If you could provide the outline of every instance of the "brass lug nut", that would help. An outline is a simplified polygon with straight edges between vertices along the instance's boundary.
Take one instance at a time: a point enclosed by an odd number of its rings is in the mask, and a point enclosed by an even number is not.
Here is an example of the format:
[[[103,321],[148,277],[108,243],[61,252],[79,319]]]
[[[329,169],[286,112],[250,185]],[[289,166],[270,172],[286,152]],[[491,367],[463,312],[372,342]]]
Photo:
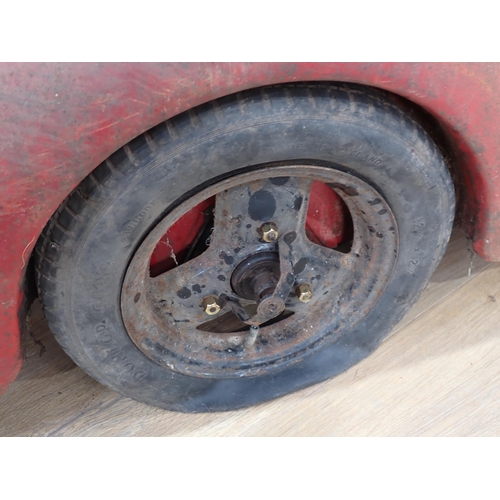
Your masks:
[[[296,294],[298,298],[301,302],[305,303],[309,302],[312,298],[313,295],[310,286],[307,284],[300,284],[296,289]]]
[[[275,224],[273,223],[266,223],[265,225],[264,223],[260,229],[260,231],[263,241],[271,243],[277,241],[278,237],[278,230]]]
[[[202,306],[204,310],[204,312],[208,315],[215,315],[219,313],[221,308],[217,301],[217,297],[211,295],[206,297],[205,297],[202,302]]]

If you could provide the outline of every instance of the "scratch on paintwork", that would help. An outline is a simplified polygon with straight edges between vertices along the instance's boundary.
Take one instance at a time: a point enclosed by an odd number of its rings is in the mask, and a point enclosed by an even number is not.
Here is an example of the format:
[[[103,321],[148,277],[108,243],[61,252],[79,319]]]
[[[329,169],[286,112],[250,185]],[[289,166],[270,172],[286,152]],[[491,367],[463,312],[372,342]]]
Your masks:
[[[47,169],[39,171],[34,171],[30,173],[30,176],[24,177],[17,180],[13,180],[3,181],[6,183],[8,182],[9,187],[15,185],[17,186],[25,184],[33,184],[33,178],[36,177],[43,176],[50,173],[55,170],[59,169],[63,170],[72,165],[68,162],[62,162],[57,165],[55,165]],[[23,200],[19,200],[19,207],[26,202]]]
[[[95,123],[85,126],[84,129],[90,129],[92,133],[96,133],[100,131],[113,126],[117,124],[121,123],[142,113],[142,111],[140,111],[123,118],[115,121],[109,124],[105,125],[100,128],[94,130],[91,128],[99,124]]]
[[[463,65],[459,66],[459,71],[466,75],[480,84],[485,88],[491,93],[494,91],[487,81],[485,81],[480,72],[478,75],[474,70],[469,69]]]
[[[426,96],[425,92],[420,92],[419,89],[408,89],[408,93],[412,94],[419,98],[425,98]]]
[[[25,214],[29,211],[23,207],[23,200],[19,201],[13,200],[12,204],[10,204],[8,199],[5,199],[4,203],[2,207],[2,213],[0,213],[0,219],[7,217],[11,217],[14,213],[18,215]]]
[[[148,91],[154,94],[160,95],[165,97],[167,101],[170,101],[170,91],[166,92],[163,92],[159,91],[149,88]]]
[[[135,99],[130,99],[131,102],[134,102],[139,103],[144,105],[148,105],[149,103],[147,102]]]
[[[161,241],[161,243],[165,244],[170,248],[171,252],[170,256],[174,261],[177,266],[179,265],[178,260],[177,262],[176,256],[174,252],[174,250],[168,238],[166,238],[166,241]]]
[[[21,268],[22,270],[24,267],[26,262],[24,256],[26,251],[31,244],[35,239],[36,235],[35,235],[28,244],[27,244],[22,253],[22,262],[23,264]]]

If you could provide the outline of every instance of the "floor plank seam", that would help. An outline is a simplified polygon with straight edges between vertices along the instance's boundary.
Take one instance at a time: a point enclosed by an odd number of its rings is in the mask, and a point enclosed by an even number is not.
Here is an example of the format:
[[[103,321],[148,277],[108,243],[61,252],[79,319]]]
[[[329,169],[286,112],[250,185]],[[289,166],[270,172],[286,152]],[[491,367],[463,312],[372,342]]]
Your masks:
[[[125,398],[121,397],[123,396],[119,396],[104,405],[97,404],[93,405],[81,413],[75,416],[63,424],[55,430],[49,433],[46,437],[53,437],[61,431],[69,426],[74,422],[83,416],[95,409],[99,412],[105,410],[109,408],[120,400]]]

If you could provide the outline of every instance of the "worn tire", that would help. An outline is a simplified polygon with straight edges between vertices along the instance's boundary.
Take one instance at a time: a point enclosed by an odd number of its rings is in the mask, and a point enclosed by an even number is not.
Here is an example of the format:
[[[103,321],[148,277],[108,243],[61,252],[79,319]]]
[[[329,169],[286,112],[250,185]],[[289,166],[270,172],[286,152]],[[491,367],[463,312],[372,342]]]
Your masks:
[[[354,87],[310,84],[277,86],[234,95],[206,104],[163,123],[129,143],[96,168],[65,201],[46,226],[36,248],[37,283],[45,314],[58,341],[73,360],[95,379],[126,396],[165,409],[188,412],[221,411],[245,407],[289,393],[327,379],[345,370],[372,352],[417,299],[444,253],[454,219],[454,189],[443,156],[424,130],[386,94]],[[185,194],[247,167],[297,159],[317,164],[336,165],[362,178],[382,192],[398,221],[399,247],[397,263],[385,291],[371,311],[358,324],[346,329],[340,337],[292,365],[256,376],[217,379],[189,376],[161,366],[144,355],[129,338],[121,317],[120,304],[121,285],[128,265],[136,249],[155,225]]]

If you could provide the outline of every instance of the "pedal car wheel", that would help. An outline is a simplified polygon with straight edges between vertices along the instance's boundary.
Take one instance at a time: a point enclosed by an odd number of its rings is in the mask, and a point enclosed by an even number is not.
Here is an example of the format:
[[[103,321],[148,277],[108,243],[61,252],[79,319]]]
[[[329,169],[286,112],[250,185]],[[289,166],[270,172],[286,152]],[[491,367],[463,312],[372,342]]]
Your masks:
[[[371,353],[418,297],[444,252],[454,217],[454,189],[442,156],[425,132],[384,93],[339,85],[287,85],[242,93],[209,103],[163,123],[131,142],[104,162],[72,193],[49,222],[37,246],[37,271],[39,291],[49,324],[66,352],[94,378],[125,395],[162,408],[191,412],[231,410],[265,401],[332,377]]]

